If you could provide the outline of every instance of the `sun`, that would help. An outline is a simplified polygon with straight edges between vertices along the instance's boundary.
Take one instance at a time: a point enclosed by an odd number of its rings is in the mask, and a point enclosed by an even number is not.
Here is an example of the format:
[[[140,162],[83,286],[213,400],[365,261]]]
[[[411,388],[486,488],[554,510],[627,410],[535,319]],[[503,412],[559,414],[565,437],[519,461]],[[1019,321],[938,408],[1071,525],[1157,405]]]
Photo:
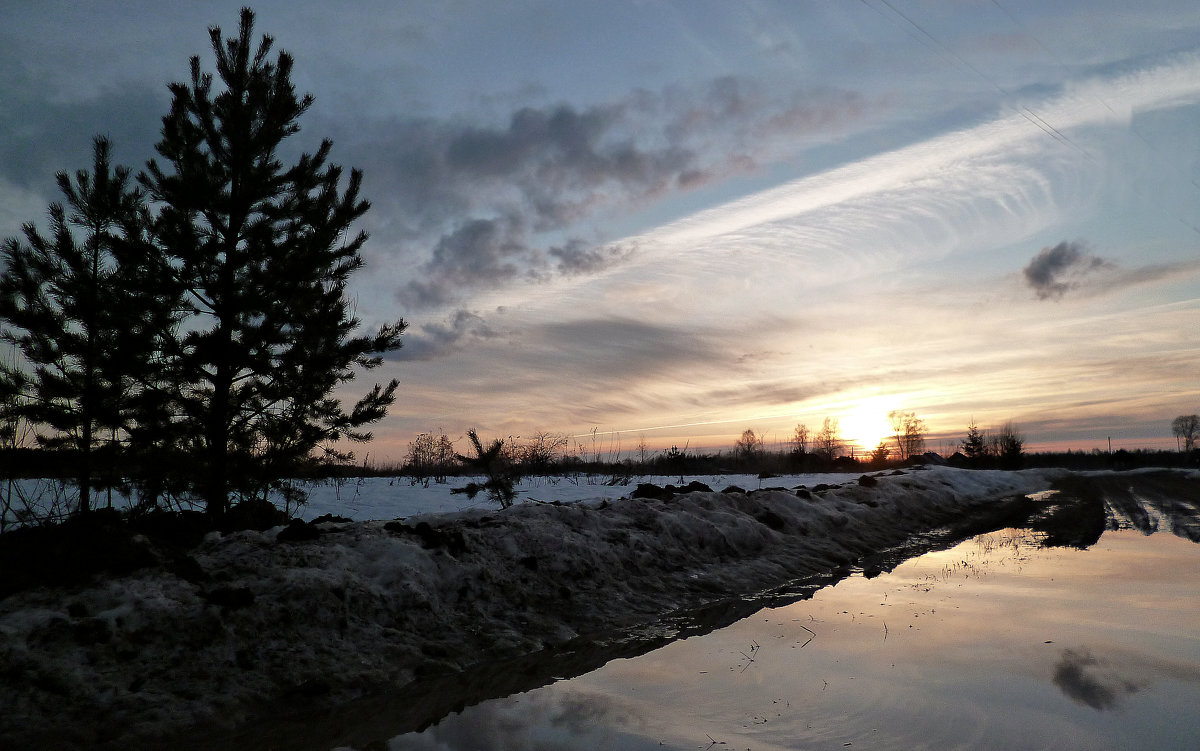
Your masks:
[[[887,416],[891,408],[892,401],[882,397],[873,397],[858,401],[841,419],[839,426],[843,440],[848,444],[853,444],[864,452],[870,452],[882,441],[889,440],[892,436],[892,430]]]

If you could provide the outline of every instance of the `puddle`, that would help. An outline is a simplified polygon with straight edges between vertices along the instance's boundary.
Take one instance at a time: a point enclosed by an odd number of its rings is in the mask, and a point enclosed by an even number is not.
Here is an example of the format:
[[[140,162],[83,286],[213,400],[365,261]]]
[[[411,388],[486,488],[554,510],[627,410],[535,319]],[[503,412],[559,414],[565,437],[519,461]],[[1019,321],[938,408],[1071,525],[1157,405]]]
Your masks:
[[[1045,508],[1029,529],[1005,529],[974,537],[951,548],[921,555],[873,577],[857,574],[782,607],[767,608],[710,633],[679,640],[635,657],[614,660],[588,674],[454,712],[421,732],[399,735],[372,747],[461,751],[472,749],[825,749],[997,748],[1191,749],[1200,735],[1200,549],[1195,542],[1195,504],[1122,485],[1091,495],[1076,488],[1037,499]]]

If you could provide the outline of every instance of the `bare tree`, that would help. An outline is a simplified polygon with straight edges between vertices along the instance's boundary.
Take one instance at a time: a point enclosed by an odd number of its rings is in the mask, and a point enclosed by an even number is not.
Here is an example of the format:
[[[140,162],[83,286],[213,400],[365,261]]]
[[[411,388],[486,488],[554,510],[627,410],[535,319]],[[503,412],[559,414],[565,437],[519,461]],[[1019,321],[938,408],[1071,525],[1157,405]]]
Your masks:
[[[757,463],[764,451],[764,440],[756,434],[753,429],[746,429],[736,443],[734,449],[735,459],[748,467],[753,466]]]
[[[915,456],[924,452],[924,439],[926,428],[924,421],[918,418],[914,412],[906,412],[898,410],[892,410],[888,416],[889,422],[894,432],[894,436],[900,460],[905,461]]]
[[[833,461],[842,450],[842,442],[837,418],[827,418],[823,420],[823,425],[815,440],[815,453],[820,455],[828,461]]]
[[[1172,430],[1177,439],[1177,447],[1185,452],[1191,452],[1196,446],[1197,438],[1200,433],[1200,415],[1181,415],[1175,418],[1172,423]]]
[[[640,434],[635,450],[638,456],[638,466],[640,471],[644,471],[650,456],[650,451],[645,434]]]
[[[22,408],[24,399],[17,384],[0,379],[0,534],[29,511],[30,500],[19,478],[16,455],[17,450],[28,447],[34,439],[34,432]]]
[[[548,474],[555,464],[559,464],[569,443],[568,437],[562,434],[539,431],[532,436],[517,448],[517,457],[524,475],[541,475]]]
[[[430,479],[439,483],[444,483],[456,459],[452,443],[446,434],[420,433],[410,442],[408,452],[405,459],[405,470],[409,473],[413,484],[422,483],[428,488]]]
[[[801,457],[808,453],[809,443],[809,430],[805,424],[798,424],[794,430],[791,442],[793,456]]]
[[[992,439],[995,447],[994,452],[999,459],[1002,467],[1009,469],[1019,468],[1021,464],[1025,439],[1011,419],[1003,425]]]
[[[432,462],[433,436],[429,433],[420,433],[410,442],[404,463],[405,471],[409,473],[414,483],[423,480],[427,481],[429,474],[429,468]]]
[[[454,467],[457,461],[457,457],[452,442],[446,434],[442,433],[436,438],[433,456],[436,468],[435,481],[441,483],[446,481],[448,475]]]

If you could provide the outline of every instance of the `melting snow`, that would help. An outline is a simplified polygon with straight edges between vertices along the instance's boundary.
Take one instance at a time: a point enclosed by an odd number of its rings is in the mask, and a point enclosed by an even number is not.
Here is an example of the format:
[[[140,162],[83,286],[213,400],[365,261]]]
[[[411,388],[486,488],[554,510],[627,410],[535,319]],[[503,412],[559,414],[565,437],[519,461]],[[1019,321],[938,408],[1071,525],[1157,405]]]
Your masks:
[[[972,471],[933,467],[859,483],[857,475],[697,478],[715,491],[681,494],[669,500],[629,499],[633,487],[541,482],[520,487],[524,501],[502,512],[485,500],[385,479],[316,488],[302,515],[309,520],[330,512],[353,521],[320,524],[321,536],[301,543],[278,540],[280,529],[209,536],[191,555],[196,565],[185,579],[160,567],[78,588],[25,591],[0,601],[0,735],[15,747],[125,747],[206,725],[229,727],[273,711],[328,705],[476,663],[560,645],[579,634],[633,627],[678,609],[732,596],[758,593],[801,577],[832,570],[1015,495],[1045,490],[1058,470]],[[735,483],[749,492],[718,492]]]

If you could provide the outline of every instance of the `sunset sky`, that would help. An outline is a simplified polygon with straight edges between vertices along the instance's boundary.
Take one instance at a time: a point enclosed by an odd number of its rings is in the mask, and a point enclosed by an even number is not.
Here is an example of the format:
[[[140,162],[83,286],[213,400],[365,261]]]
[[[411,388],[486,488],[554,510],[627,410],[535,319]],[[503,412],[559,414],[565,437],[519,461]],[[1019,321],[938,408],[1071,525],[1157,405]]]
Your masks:
[[[399,377],[403,393],[366,451],[379,460],[399,460],[414,433],[433,430],[458,438],[474,426],[486,437],[553,431],[631,451],[642,436],[651,447],[728,448],[745,428],[780,443],[802,422],[816,433],[825,417],[838,418],[845,438],[874,446],[892,409],[915,411],[929,426],[933,450],[952,446],[973,419],[983,429],[1014,420],[1032,449],[1173,447],[1171,419],[1200,411],[1200,2],[990,0],[474,2],[257,2],[258,29],[296,57],[295,82],[316,97],[289,156],[333,138],[335,162],[365,170],[367,266],[353,282],[359,315],[370,325],[402,316],[411,324],[404,348],[355,386]],[[0,236],[12,236],[56,199],[54,172],[89,167],[92,136],[109,134],[120,162],[139,167],[151,156],[169,100],[166,83],[185,79],[193,53],[212,69],[207,26],[236,30],[239,4],[43,0],[0,8]]]

